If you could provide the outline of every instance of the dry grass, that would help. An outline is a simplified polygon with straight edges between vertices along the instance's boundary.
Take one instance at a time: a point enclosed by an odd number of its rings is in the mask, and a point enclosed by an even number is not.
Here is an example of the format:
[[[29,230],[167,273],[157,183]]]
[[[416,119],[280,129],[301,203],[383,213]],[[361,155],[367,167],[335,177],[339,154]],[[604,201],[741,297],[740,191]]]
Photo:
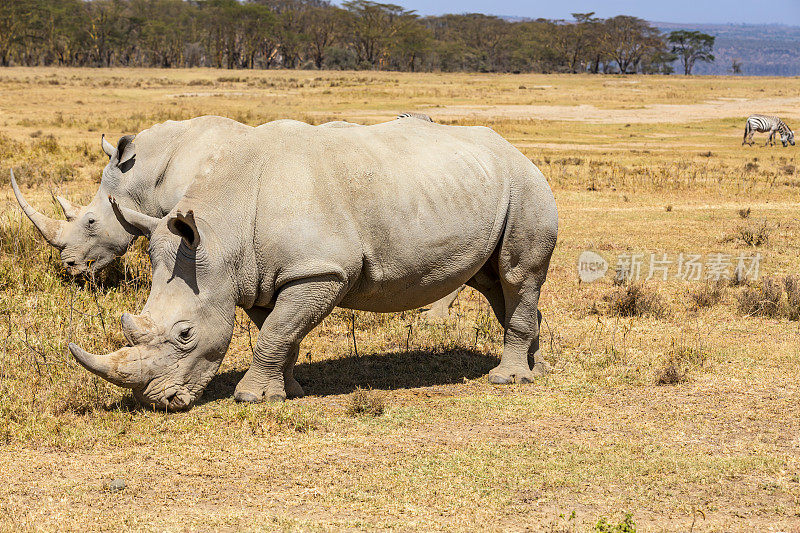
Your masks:
[[[629,283],[625,285],[617,288],[608,296],[611,313],[621,317],[628,317],[649,316],[657,318],[662,318],[668,314],[668,309],[665,303],[659,294],[652,288],[642,283]]]
[[[773,105],[763,99],[763,79],[365,73],[14,69],[0,71],[4,108],[0,143],[0,387],[0,529],[263,530],[541,530],[554,531],[621,530],[627,521],[641,531],[793,531],[800,515],[800,471],[796,436],[800,430],[800,382],[797,341],[798,283],[783,278],[799,271],[797,206],[800,190],[795,149],[740,147],[743,116],[723,114],[695,121],[690,106],[719,98],[740,99],[795,124],[800,78],[772,83]],[[188,412],[170,415],[138,409],[128,393],[91,376],[71,360],[65,345],[77,339],[89,350],[104,351],[121,346],[120,313],[142,309],[151,275],[143,241],[96,281],[73,280],[60,271],[58,259],[20,214],[8,187],[8,166],[13,166],[29,199],[46,213],[57,214],[50,191],[83,204],[93,196],[105,158],[99,150],[100,132],[116,137],[164,121],[213,112],[253,124],[287,116],[317,123],[338,119],[377,123],[405,110],[420,110],[447,124],[488,124],[521,149],[547,175],[559,204],[560,236],[542,296],[542,350],[555,372],[531,386],[491,387],[485,379],[501,353],[502,333],[483,297],[467,289],[446,322],[428,323],[416,311],[383,315],[355,312],[356,357],[350,312],[336,311],[304,341],[296,374],[309,396],[281,405],[236,405],[230,395],[248,364],[257,331],[241,311],[227,358],[199,405]],[[726,237],[751,211],[770,223],[761,274],[779,294],[780,313],[740,313],[741,295],[764,290],[760,279],[727,289],[674,279],[654,279],[638,289],[614,286],[610,275],[598,283],[577,285],[575,265],[581,251],[595,248],[612,263],[620,253],[742,253],[744,242]],[[564,107],[587,101],[627,122],[564,121],[521,111],[531,106]],[[667,122],[633,120],[647,105],[681,105],[662,109]],[[586,313],[611,293],[619,294],[620,312]],[[381,416],[347,416],[354,410],[370,411],[377,396],[384,400]],[[657,311],[643,312],[641,296],[658,295]],[[125,490],[106,490],[117,479],[125,480]]]
[[[775,318],[781,314],[781,304],[783,293],[782,286],[778,281],[768,277],[764,277],[759,284],[746,286],[744,288],[738,296],[739,306],[739,311],[743,314],[749,316],[761,316]]]
[[[657,385],[672,385],[688,381],[690,372],[696,369],[702,369],[706,362],[707,356],[702,343],[692,344],[686,344],[682,342],[676,343],[673,341],[671,348],[665,356],[663,366],[658,369],[655,380]]]
[[[757,247],[765,245],[769,242],[769,237],[771,232],[767,220],[763,220],[756,223],[750,223],[740,227],[735,236],[742,243],[748,246]]]
[[[695,309],[712,307],[720,303],[724,298],[726,291],[726,286],[728,283],[723,279],[713,281],[708,281],[690,290],[689,294]]]
[[[358,387],[352,394],[346,411],[347,415],[352,417],[361,416],[377,417],[385,413],[385,401],[382,395],[371,390],[365,389]]]

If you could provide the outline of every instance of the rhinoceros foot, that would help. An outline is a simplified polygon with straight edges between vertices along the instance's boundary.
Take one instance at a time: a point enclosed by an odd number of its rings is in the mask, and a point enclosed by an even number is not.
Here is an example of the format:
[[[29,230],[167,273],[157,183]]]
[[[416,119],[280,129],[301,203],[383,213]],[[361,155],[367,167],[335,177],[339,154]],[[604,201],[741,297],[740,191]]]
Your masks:
[[[528,383],[534,383],[534,378],[543,375],[537,373],[521,365],[517,367],[505,366],[501,365],[491,370],[488,378],[490,383],[495,384]]]
[[[258,403],[263,401],[272,402],[283,402],[287,397],[285,393],[275,393],[267,395],[265,394],[258,394],[248,391],[243,391],[237,390],[234,394],[235,401],[245,403]]]
[[[302,398],[305,394],[303,389],[301,385],[293,378],[285,378],[285,385],[286,397],[290,399],[295,398]]]
[[[540,377],[548,375],[552,372],[552,368],[550,364],[545,361],[539,361],[541,362],[536,362],[533,366],[532,372],[536,377]]]
[[[236,402],[251,403],[256,403],[262,401],[263,397],[263,394],[257,394],[247,391],[241,391],[237,390],[234,394],[234,398]]]

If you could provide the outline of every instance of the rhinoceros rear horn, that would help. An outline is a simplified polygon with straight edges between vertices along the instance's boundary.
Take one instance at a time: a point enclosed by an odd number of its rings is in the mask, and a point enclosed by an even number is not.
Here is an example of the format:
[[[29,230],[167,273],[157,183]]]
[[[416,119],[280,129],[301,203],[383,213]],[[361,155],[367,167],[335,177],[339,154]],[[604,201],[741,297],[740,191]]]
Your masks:
[[[123,207],[119,205],[115,198],[109,196],[108,198],[117,219],[126,231],[132,235],[137,236],[145,236],[149,238],[161,220],[161,219],[149,216],[134,210]]]
[[[60,196],[53,196],[63,211],[67,221],[71,221],[75,219],[79,213],[79,208],[71,203],[70,201]]]
[[[11,183],[14,194],[23,211],[47,241],[51,245],[61,250],[65,246],[61,238],[61,232],[65,223],[64,221],[54,220],[42,214],[30,206],[23,196],[16,182],[13,170],[11,170]]]

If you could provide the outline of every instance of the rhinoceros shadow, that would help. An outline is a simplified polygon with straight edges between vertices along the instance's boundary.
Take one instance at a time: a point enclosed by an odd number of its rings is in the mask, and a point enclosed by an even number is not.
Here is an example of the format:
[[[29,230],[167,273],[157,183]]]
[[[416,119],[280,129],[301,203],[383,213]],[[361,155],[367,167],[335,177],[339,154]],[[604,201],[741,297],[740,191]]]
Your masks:
[[[474,379],[485,375],[500,362],[497,357],[466,348],[456,348],[451,350],[441,351],[419,350],[373,354],[361,356],[350,356],[334,359],[300,363],[295,368],[295,377],[303,387],[307,395],[316,396],[347,394],[359,387],[386,390],[410,388],[459,383],[465,379]],[[231,370],[218,374],[210,383],[200,401],[204,403],[230,397],[244,372]]]

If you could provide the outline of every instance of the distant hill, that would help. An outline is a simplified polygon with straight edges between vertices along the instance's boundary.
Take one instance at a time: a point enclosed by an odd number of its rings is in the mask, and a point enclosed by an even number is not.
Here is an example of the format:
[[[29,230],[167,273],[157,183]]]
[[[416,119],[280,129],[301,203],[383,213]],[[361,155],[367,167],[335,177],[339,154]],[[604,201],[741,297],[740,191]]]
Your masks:
[[[693,74],[731,74],[731,66],[734,58],[742,63],[742,73],[746,75],[781,76],[800,76],[800,27],[776,25],[718,24],[686,24],[653,22],[651,23],[665,33],[681,29],[699,31],[716,36],[714,52],[716,60],[713,64],[699,63],[693,69]],[[678,66],[675,72],[682,72]]]

